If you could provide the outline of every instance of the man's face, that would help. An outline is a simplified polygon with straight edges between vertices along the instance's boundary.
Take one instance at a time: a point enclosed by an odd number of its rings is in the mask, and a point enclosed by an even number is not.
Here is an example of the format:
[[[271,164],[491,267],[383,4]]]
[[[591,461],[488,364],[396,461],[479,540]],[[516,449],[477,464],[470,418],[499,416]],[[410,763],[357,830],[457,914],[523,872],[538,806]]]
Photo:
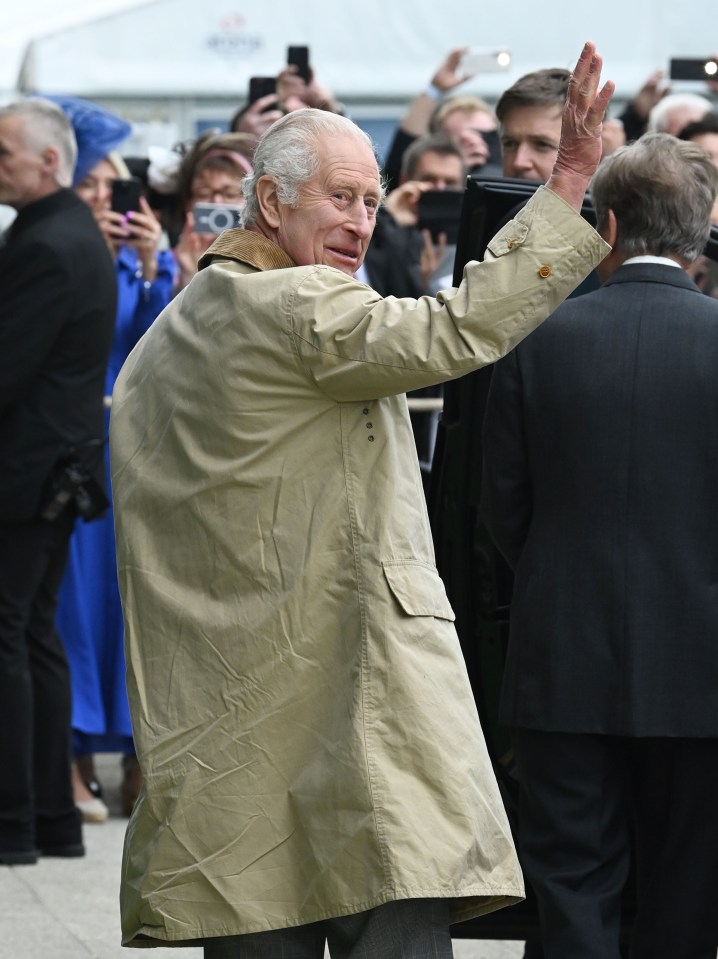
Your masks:
[[[513,108],[504,119],[501,133],[503,175],[511,177],[546,182],[551,174],[558,151],[561,129],[562,108],[557,105],[534,105]]]
[[[24,131],[25,119],[19,116],[0,116],[0,203],[10,206],[18,210],[51,192],[47,187],[52,181],[48,179],[48,167],[42,151],[38,151],[27,143]]]
[[[691,139],[705,151],[715,165],[718,166],[718,133],[705,133],[695,134]]]
[[[492,116],[481,110],[470,112],[456,109],[446,115],[440,125],[441,131],[451,138],[459,145],[467,168],[471,168],[485,165],[489,157],[489,148],[481,133],[495,130],[496,125]]]
[[[352,277],[361,265],[374,229],[381,192],[378,167],[372,149],[361,139],[348,133],[321,138],[317,150],[320,161],[318,172],[300,187],[297,206],[292,207],[279,202],[277,207],[278,225],[273,239],[299,265],[321,264],[333,267]]]
[[[417,161],[412,179],[421,182],[429,184],[431,188],[440,190],[451,189],[456,190],[463,189],[465,179],[463,165],[461,160],[457,155],[439,153],[429,150],[422,154]]]

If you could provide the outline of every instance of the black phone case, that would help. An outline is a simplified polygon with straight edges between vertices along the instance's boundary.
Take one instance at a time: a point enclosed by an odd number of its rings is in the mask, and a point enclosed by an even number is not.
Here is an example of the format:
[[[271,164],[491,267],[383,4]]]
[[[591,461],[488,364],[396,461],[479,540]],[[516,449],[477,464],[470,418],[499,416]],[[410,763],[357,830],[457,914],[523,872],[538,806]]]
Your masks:
[[[139,179],[133,177],[129,179],[117,179],[112,182],[112,190],[111,209],[116,212],[123,214],[133,211],[138,213],[140,209],[139,202],[142,190],[142,185]]]
[[[287,64],[298,66],[298,75],[307,83],[309,83],[309,48],[306,46],[288,46]]]

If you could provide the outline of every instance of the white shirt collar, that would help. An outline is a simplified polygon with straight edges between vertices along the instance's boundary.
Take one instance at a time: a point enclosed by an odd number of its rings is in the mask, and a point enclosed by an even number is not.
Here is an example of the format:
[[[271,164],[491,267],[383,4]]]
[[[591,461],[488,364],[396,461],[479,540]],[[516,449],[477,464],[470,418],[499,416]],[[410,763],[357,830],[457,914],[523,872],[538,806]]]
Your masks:
[[[640,255],[638,256],[631,257],[624,261],[622,265],[641,263],[649,263],[666,265],[679,268],[679,269],[683,268],[675,261],[666,257],[650,255]]]

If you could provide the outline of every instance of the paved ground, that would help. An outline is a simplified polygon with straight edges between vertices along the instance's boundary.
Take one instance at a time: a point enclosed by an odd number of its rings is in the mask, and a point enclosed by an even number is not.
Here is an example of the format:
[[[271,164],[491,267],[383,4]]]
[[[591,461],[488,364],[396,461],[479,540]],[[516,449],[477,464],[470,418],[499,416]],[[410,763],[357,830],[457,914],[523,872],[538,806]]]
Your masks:
[[[86,858],[76,860],[44,859],[34,866],[0,867],[0,959],[130,959],[141,956],[153,959],[202,959],[202,950],[157,948],[148,952],[123,949],[119,943],[118,888],[121,851],[126,821],[120,815],[118,793],[120,775],[119,758],[115,756],[100,756],[97,763],[98,773],[104,785],[112,816],[106,823],[85,826]],[[456,941],[454,948],[455,959],[518,959],[523,953],[522,943]]]

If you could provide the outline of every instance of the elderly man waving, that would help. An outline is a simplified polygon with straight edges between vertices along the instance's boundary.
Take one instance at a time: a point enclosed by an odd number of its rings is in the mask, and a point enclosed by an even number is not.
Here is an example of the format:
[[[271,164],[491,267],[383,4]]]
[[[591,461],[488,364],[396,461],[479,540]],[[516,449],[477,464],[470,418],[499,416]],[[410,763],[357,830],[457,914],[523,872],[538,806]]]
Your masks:
[[[550,182],[492,242],[485,263],[469,263],[462,284],[431,299],[384,299],[354,279],[370,240],[383,191],[371,143],[345,118],[313,110],[296,111],[271,126],[256,149],[253,175],[245,179],[244,228],[222,234],[204,257],[203,268],[131,353],[115,389],[111,434],[119,568],[124,605],[133,726],[145,785],[128,827],[122,877],[123,942],[133,945],[204,944],[206,957],[322,957],[327,939],[332,957],[451,957],[449,924],[512,903],[523,895],[521,875],[481,732],[443,584],[437,574],[404,392],[456,377],[501,357],[541,322],[604,256],[609,248],[576,212],[601,154],[601,121],[612,91],[610,82],[598,92],[601,59],[588,43],[577,64],[566,105],[561,149]]]

